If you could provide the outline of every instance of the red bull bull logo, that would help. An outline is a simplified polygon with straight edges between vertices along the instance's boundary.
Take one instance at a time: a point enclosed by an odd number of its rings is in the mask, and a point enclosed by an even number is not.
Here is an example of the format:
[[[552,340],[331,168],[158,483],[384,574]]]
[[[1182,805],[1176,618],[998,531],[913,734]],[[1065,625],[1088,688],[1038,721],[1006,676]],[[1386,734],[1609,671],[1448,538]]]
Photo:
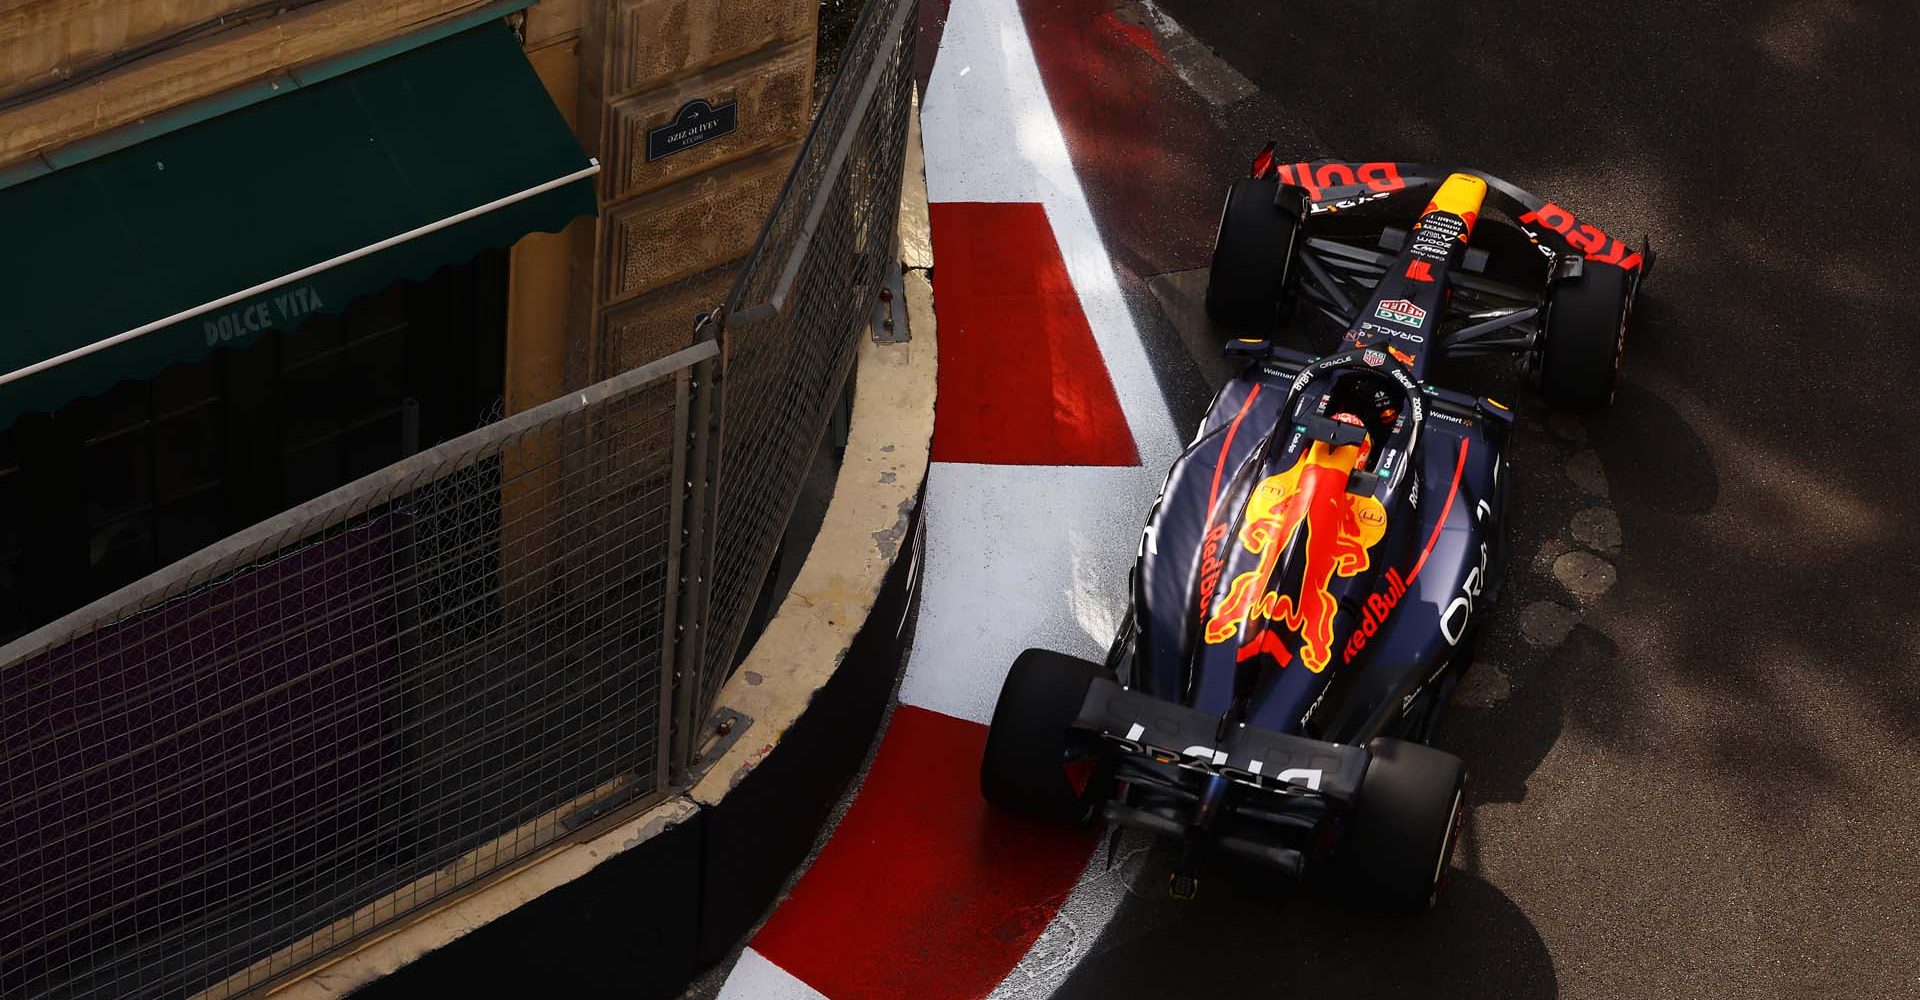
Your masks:
[[[1300,660],[1313,672],[1323,671],[1330,661],[1337,602],[1328,589],[1336,575],[1349,578],[1369,568],[1368,550],[1385,534],[1385,510],[1377,498],[1347,493],[1348,478],[1362,453],[1359,444],[1334,447],[1317,440],[1291,469],[1260,482],[1250,499],[1237,541],[1260,559],[1254,568],[1237,575],[1204,625],[1204,639],[1214,645],[1260,628],[1255,647],[1270,651],[1278,642],[1260,623],[1283,626],[1300,636]],[[1305,530],[1300,592],[1283,595],[1268,589],[1279,558]]]

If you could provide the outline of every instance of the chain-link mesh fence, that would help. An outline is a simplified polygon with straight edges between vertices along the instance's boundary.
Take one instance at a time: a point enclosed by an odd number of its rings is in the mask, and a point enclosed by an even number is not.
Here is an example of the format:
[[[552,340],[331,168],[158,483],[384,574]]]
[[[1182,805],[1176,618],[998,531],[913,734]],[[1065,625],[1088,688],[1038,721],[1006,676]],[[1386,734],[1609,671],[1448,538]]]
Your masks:
[[[0,649],[0,999],[230,996],[270,982],[492,873],[617,807],[643,807],[683,779],[689,748],[727,676],[882,287],[897,271],[895,228],[911,98],[916,0],[870,0],[781,198],[723,309],[722,344],[708,341],[435,447],[217,544]]]
[[[217,996],[257,985],[530,853],[609,804],[643,802],[665,791],[668,694],[689,444],[715,345],[705,344],[456,439],[273,519],[0,649],[0,997],[180,997],[211,989]]]
[[[890,269],[897,275],[896,224],[912,94],[917,0],[870,0],[854,30],[835,83],[753,254],[745,264],[724,310],[724,446],[719,469],[706,640],[697,691],[704,713],[733,669],[757,597],[768,576],[801,484],[835,406]]]

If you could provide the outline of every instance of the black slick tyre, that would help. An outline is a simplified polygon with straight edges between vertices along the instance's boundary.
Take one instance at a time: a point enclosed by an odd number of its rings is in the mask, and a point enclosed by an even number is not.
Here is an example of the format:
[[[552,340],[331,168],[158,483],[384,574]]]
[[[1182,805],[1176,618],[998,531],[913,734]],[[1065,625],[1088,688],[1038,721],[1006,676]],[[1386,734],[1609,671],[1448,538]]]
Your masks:
[[[1272,179],[1241,178],[1231,185],[1222,213],[1212,257],[1205,300],[1206,313],[1215,323],[1245,331],[1263,332],[1281,316],[1296,227],[1295,215],[1274,204],[1279,182]]]
[[[1368,744],[1372,756],[1339,853],[1340,866],[1350,882],[1370,904],[1391,912],[1416,914],[1429,908],[1438,897],[1466,807],[1464,764],[1459,758],[1424,745],[1382,737]]]
[[[1539,361],[1540,393],[1549,406],[1564,410],[1587,411],[1606,407],[1613,399],[1623,355],[1627,324],[1631,309],[1632,274],[1618,267],[1589,263],[1582,274],[1557,282],[1550,295]]]
[[[1006,810],[1053,821],[1075,823],[1085,821],[1104,796],[1106,782],[1092,757],[1091,735],[1070,731],[1100,666],[1048,650],[1028,649],[1017,658],[1004,683],[991,722],[981,766],[981,790],[987,801]]]

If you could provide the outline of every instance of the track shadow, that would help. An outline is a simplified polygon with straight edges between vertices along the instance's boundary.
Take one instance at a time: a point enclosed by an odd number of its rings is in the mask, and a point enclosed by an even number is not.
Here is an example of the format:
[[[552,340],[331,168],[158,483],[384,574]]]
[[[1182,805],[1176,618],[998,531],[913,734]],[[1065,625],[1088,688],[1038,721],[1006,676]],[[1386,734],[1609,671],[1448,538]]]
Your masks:
[[[1556,441],[1536,434],[1514,452],[1514,582],[1490,628],[1490,649],[1513,682],[1509,700],[1450,720],[1440,742],[1466,755],[1480,777],[1480,799],[1520,806],[1481,810],[1503,877],[1553,935],[1570,994],[1644,996],[1653,982],[1685,995],[1900,995],[1916,962],[1905,873],[1920,808],[1907,776],[1920,766],[1920,649],[1911,626],[1920,619],[1920,455],[1907,276],[1920,271],[1920,193],[1902,181],[1920,152],[1910,68],[1920,37],[1920,6],[1892,0],[1773,0],[1732,8],[1632,0],[1601,6],[1474,0],[1428,9],[1380,1],[1155,0],[1162,9],[1284,107],[1312,148],[1356,159],[1421,159],[1484,168],[1577,210],[1583,219],[1632,239],[1647,232],[1660,256],[1630,335],[1625,387],[1613,412]],[[1193,960],[1131,932],[1111,936],[1165,961],[1116,967],[1182,996],[1253,970],[1349,993],[1350,978],[1290,974],[1250,906],[1234,928],[1204,899],[1184,917],[1224,941]],[[1603,594],[1573,594],[1554,580],[1551,563],[1576,545],[1571,515],[1611,507],[1622,527],[1617,584]],[[1522,644],[1508,622],[1534,602],[1554,602],[1586,623],[1555,649]],[[1271,134],[1237,106],[1214,118],[1230,148],[1251,150]],[[1290,907],[1278,930],[1288,945],[1323,946]],[[1585,450],[1600,456],[1605,490],[1564,465]],[[1077,982],[1130,986],[1097,958]],[[1201,934],[1163,917],[1158,932],[1199,947]],[[1217,196],[1221,167],[1180,189]],[[1189,238],[1164,271],[1200,267]],[[1489,993],[1520,993],[1482,959]],[[1130,201],[1141,210],[1198,203],[1164,196]],[[1181,185],[1192,157],[1155,181]],[[1217,136],[1202,127],[1188,142],[1207,149]]]
[[[1061,1000],[1125,997],[1213,998],[1299,996],[1482,998],[1496,982],[1499,997],[1521,1000],[1558,996],[1557,976],[1549,951],[1526,915],[1497,888],[1470,872],[1455,869],[1442,903],[1425,916],[1410,918],[1376,915],[1340,899],[1336,889],[1297,889],[1271,873],[1221,861],[1205,871],[1199,897],[1189,902],[1174,901],[1164,892],[1173,852],[1159,849],[1141,867],[1128,898],[1054,997]]]
[[[1691,426],[1666,400],[1631,380],[1621,386],[1609,411],[1587,419],[1593,434],[1593,447],[1608,470],[1635,471],[1630,475],[1609,475],[1609,485],[1623,513],[1649,509],[1671,514],[1702,514],[1712,510],[1720,498],[1720,478],[1708,448]]]

